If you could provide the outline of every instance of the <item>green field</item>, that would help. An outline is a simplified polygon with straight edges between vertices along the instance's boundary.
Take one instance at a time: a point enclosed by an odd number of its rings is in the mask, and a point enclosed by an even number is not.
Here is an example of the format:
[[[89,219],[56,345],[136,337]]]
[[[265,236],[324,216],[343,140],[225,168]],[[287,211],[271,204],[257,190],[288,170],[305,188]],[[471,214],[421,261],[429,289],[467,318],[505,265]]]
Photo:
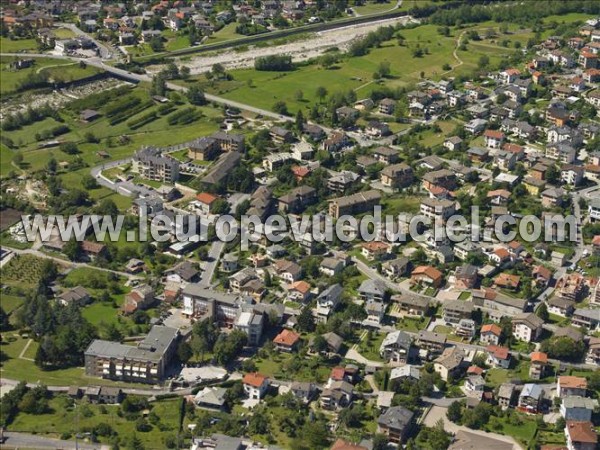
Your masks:
[[[365,56],[344,59],[332,69],[325,69],[317,65],[302,65],[293,71],[284,73],[276,72],[261,72],[249,69],[231,71],[234,81],[215,83],[205,83],[207,90],[225,97],[269,109],[279,99],[286,102],[291,112],[295,112],[299,108],[304,109],[317,100],[315,93],[318,86],[327,87],[330,91],[353,90],[360,90],[360,97],[368,96],[370,92],[377,84],[372,83],[372,74],[377,71],[380,63],[386,61],[391,63],[391,75],[385,84],[390,87],[405,86],[420,80],[422,71],[425,77],[440,79],[443,72],[442,67],[446,62],[453,65],[458,64],[452,54],[456,46],[456,36],[440,36],[435,25],[425,25],[420,27],[400,31],[405,39],[405,45],[401,46],[394,40],[382,44],[380,48],[373,49]],[[452,75],[468,72],[476,67],[479,57],[484,53],[489,55],[491,48],[470,48],[465,52],[459,52],[464,63],[453,71]],[[509,55],[516,50],[492,45],[491,64],[498,62],[503,55]],[[418,58],[412,57],[412,51],[417,45],[428,50],[428,54]],[[294,95],[300,89],[303,93],[303,101],[298,102]],[[404,64],[395,64],[402,60]]]
[[[0,37],[0,47],[1,53],[17,53],[26,52],[30,51],[37,50],[38,45],[35,39],[17,39],[13,40],[4,37]]]
[[[353,6],[352,8],[357,14],[362,15],[367,15],[371,14],[380,13],[391,10],[395,6],[395,2],[390,1],[388,2],[380,2],[382,3],[374,2],[370,2],[366,3],[362,6]]]
[[[77,431],[76,424],[78,423],[79,430],[89,429],[101,423],[109,424],[120,436],[127,439],[134,434],[140,439],[146,449],[159,449],[166,448],[164,441],[165,436],[176,433],[179,425],[179,399],[169,399],[151,403],[151,410],[159,419],[159,423],[153,426],[150,432],[136,432],[136,422],[118,414],[119,407],[115,405],[97,405],[82,401],[78,401],[78,408],[73,407],[70,399],[64,395],[60,395],[50,400],[50,413],[38,415],[19,413],[10,427],[10,431],[32,432],[43,435],[57,437],[64,433],[73,434]],[[99,439],[103,442],[108,442],[106,437]]]
[[[33,66],[27,69],[15,70],[8,68],[9,63],[21,57],[14,57],[2,56],[0,59],[0,75],[2,79],[0,86],[0,93],[4,94],[14,91],[17,87],[19,82],[25,79],[30,75],[46,70],[49,74],[57,79],[59,78],[64,81],[70,81],[85,78],[95,74],[99,72],[99,70],[91,66],[84,69],[79,67],[78,63],[52,58],[35,58],[35,62]]]

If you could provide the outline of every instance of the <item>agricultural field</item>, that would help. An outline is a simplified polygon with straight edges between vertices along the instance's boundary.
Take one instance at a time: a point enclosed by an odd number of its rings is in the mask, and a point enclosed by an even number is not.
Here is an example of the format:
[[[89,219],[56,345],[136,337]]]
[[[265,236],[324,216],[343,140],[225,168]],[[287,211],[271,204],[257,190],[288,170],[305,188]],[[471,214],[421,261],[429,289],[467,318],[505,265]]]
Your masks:
[[[75,433],[77,424],[80,430],[91,429],[101,424],[107,424],[122,437],[128,437],[135,434],[146,448],[166,448],[164,442],[165,436],[175,435],[179,426],[179,398],[163,400],[151,403],[149,412],[159,420],[146,432],[136,432],[136,422],[118,413],[120,408],[118,405],[101,405],[91,404],[86,401],[78,401],[75,408],[72,400],[65,395],[59,395],[49,401],[49,413],[38,415],[23,413],[18,414],[15,420],[11,425],[11,431],[32,432],[57,437],[62,435],[71,436]],[[100,437],[101,442],[107,442],[105,437]]]
[[[0,275],[4,284],[20,288],[35,288],[41,279],[46,275],[48,260],[31,255],[16,255],[11,261],[0,270]]]

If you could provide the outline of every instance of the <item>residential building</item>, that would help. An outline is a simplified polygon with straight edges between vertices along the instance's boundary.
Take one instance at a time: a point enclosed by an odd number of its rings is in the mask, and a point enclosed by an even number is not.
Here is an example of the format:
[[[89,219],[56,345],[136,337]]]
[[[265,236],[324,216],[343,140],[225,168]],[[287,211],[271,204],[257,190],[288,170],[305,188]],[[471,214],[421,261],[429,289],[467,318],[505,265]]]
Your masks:
[[[442,379],[446,381],[455,376],[460,372],[465,354],[461,348],[453,346],[444,350],[442,354],[434,360],[434,370],[439,373]]]
[[[243,385],[246,396],[250,399],[257,400],[261,400],[264,396],[268,390],[269,386],[269,378],[257,372],[253,372],[245,374],[242,380]]]
[[[404,163],[387,165],[381,172],[381,182],[383,186],[395,189],[409,186],[413,181],[414,177],[412,168]]]
[[[543,390],[541,386],[536,384],[529,384],[524,385],[518,400],[518,408],[522,411],[535,414],[539,412],[542,400],[543,400]]]
[[[299,334],[287,329],[283,329],[273,340],[273,342],[278,350],[285,352],[290,353],[296,350],[300,342],[300,336]]]
[[[593,427],[592,422],[582,422],[568,421],[565,428],[565,434],[567,442],[567,450],[597,450],[598,436]]]
[[[240,330],[246,333],[248,337],[247,344],[251,346],[258,346],[260,342],[262,335],[264,324],[264,318],[262,314],[256,314],[251,311],[243,311],[239,313],[233,328]]]
[[[580,377],[563,375],[563,376],[558,377],[558,380],[556,384],[556,395],[559,397],[575,396],[586,397],[587,395],[587,379],[583,377]]]
[[[173,183],[179,179],[179,162],[175,159],[168,156],[164,156],[161,149],[154,147],[144,147],[137,151],[133,157],[132,172],[137,173],[142,177],[154,181]]]
[[[379,352],[382,358],[389,362],[394,362],[406,364],[411,359],[412,339],[408,334],[402,331],[394,331],[387,334],[380,346]]]
[[[338,219],[344,215],[358,214],[372,210],[374,206],[379,204],[381,197],[381,193],[377,190],[371,190],[367,191],[363,191],[349,196],[340,197],[329,200],[329,214],[336,219]]]
[[[545,377],[545,371],[548,364],[548,357],[546,353],[540,352],[533,352],[531,355],[531,360],[529,372],[529,378],[533,380],[539,380]]]
[[[97,339],[92,342],[84,353],[85,361],[85,374],[90,376],[122,381],[154,384],[162,381],[165,377],[170,364],[174,357],[176,351],[179,334],[179,330],[163,326],[154,326],[143,340],[136,346],[126,345],[115,342]]]
[[[598,407],[598,400],[579,396],[567,396],[562,399],[562,403],[559,410],[562,417],[568,421],[582,421],[584,422],[591,421],[592,415]]]
[[[419,317],[423,317],[428,314],[430,307],[430,302],[428,298],[424,297],[407,295],[402,294],[398,295],[392,296],[391,300],[398,305],[399,312],[407,316]]]
[[[490,345],[498,345],[502,334],[502,329],[498,325],[494,324],[486,324],[481,327],[480,334],[480,342]]]
[[[411,411],[401,406],[396,406],[390,408],[377,419],[378,431],[386,435],[390,443],[395,444],[400,444],[405,441],[409,434],[413,423],[414,413]]]
[[[521,313],[512,318],[512,324],[513,334],[515,338],[526,342],[531,342],[537,340],[541,334],[542,330],[543,320],[533,313]]]
[[[449,323],[458,324],[461,319],[470,319],[472,315],[473,309],[473,303],[460,300],[448,300],[443,303],[443,320]]]
[[[341,295],[343,290],[341,285],[337,284],[329,286],[329,287],[318,295],[317,299],[316,314],[316,321],[320,323],[324,323],[328,321],[329,316],[338,306],[341,300]]]

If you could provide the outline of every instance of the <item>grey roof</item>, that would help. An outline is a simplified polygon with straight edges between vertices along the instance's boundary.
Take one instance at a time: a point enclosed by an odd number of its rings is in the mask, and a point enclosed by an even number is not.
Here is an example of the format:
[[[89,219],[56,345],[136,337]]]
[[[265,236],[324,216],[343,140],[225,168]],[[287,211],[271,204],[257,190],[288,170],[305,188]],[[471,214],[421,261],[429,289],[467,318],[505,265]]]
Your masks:
[[[472,312],[473,308],[473,303],[460,300],[448,300],[443,303],[443,309],[446,310],[458,311],[466,313]]]
[[[241,159],[241,153],[233,151],[225,153],[221,156],[217,162],[209,172],[202,180],[202,182],[210,184],[217,184],[224,179],[233,168],[238,165]]]
[[[344,290],[340,284],[335,284],[330,286],[318,295],[318,299],[326,299],[330,297],[339,298]]]
[[[399,330],[388,333],[382,342],[381,349],[391,345],[398,345],[404,348],[409,348],[412,343],[412,338],[406,333]]]
[[[575,310],[574,315],[590,319],[596,321],[600,321],[600,309],[579,308]]]
[[[563,404],[565,408],[579,408],[593,410],[598,406],[598,400],[579,396],[568,396],[563,398]]]
[[[458,277],[468,277],[468,278],[472,277],[477,276],[477,274],[478,268],[472,265],[468,264],[465,264],[460,266],[456,269],[455,276]]]
[[[197,393],[194,399],[195,403],[202,403],[220,407],[225,404],[225,395],[228,389],[217,387],[205,387],[203,390]]]
[[[385,284],[379,280],[366,279],[368,280],[363,281],[359,287],[358,292],[362,294],[367,294],[384,295],[386,290]]]
[[[510,399],[514,393],[516,387],[514,384],[510,383],[504,383],[500,385],[498,392],[498,397],[501,398],[506,398]]]
[[[102,340],[94,340],[86,350],[85,355],[113,358],[128,358],[140,360],[157,361],[161,359],[173,340],[177,339],[179,334],[178,329],[162,326],[153,326],[150,331],[143,341],[139,343],[137,347],[121,344],[117,342]]]
[[[396,406],[390,408],[382,415],[377,420],[378,424],[387,428],[405,430],[410,424],[413,418],[414,414],[413,412],[401,406]]]
[[[413,378],[417,380],[420,379],[420,370],[418,367],[410,365],[403,365],[405,366],[395,367],[391,370],[390,377],[391,380],[401,378]]]
[[[434,360],[434,362],[441,365],[450,370],[454,369],[459,366],[462,362],[465,355],[462,349],[455,346],[446,349],[439,357]]]
[[[338,351],[341,347],[342,346],[344,341],[342,337],[337,334],[333,332],[329,332],[322,335],[322,336],[327,342],[330,347],[336,351]]]
[[[530,397],[536,399],[540,399],[543,393],[543,389],[540,385],[534,384],[528,383],[530,384],[525,384],[522,391],[520,395],[520,397]]]
[[[445,344],[447,339],[446,335],[426,330],[421,330],[418,335],[418,339],[422,341],[435,342],[441,344]]]

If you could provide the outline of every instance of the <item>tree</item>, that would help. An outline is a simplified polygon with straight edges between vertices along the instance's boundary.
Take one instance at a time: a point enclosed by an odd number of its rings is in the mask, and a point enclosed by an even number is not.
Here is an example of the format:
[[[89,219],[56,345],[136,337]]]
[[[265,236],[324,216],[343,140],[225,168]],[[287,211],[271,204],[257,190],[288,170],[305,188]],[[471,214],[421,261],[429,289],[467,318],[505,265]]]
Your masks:
[[[546,340],[541,343],[541,351],[547,353],[550,358],[569,361],[578,361],[582,358],[585,351],[585,345],[582,340],[576,341],[567,336],[555,336]]]
[[[386,435],[381,433],[377,433],[373,438],[373,445],[372,450],[386,450],[388,447],[388,439]]]
[[[312,348],[314,351],[319,353],[324,352],[328,350],[328,345],[327,341],[323,336],[319,334],[320,335],[316,335],[312,343]]]
[[[295,127],[298,133],[302,132],[304,123],[305,121],[302,111],[299,109],[297,112],[295,120]]]
[[[299,102],[300,102],[303,100],[304,96],[304,94],[302,90],[297,90],[294,95],[295,100]]]
[[[60,145],[60,150],[65,153],[72,155],[76,154],[80,152],[76,144],[72,142],[66,142],[61,144]]]
[[[183,80],[187,80],[190,76],[191,71],[189,67],[187,66],[182,66],[180,70],[180,78]]]
[[[382,61],[379,65],[378,70],[378,72],[382,78],[386,78],[390,76],[391,72],[391,69],[390,62],[386,61]]]
[[[286,103],[283,101],[277,101],[273,106],[272,110],[278,114],[284,115],[288,115],[289,113]]]
[[[205,95],[201,88],[197,85],[193,85],[188,88],[186,95],[189,102],[194,105],[200,106],[206,104],[206,100]]]
[[[151,84],[150,93],[152,95],[161,96],[165,96],[167,88],[166,83],[166,78],[164,72],[160,72],[153,76]]]
[[[84,174],[81,179],[81,183],[84,188],[88,190],[97,189],[99,186],[96,180],[92,175],[88,174]]]
[[[82,253],[81,243],[73,237],[67,242],[66,242],[63,248],[63,253],[72,261],[77,261],[80,257]]]
[[[226,199],[221,198],[217,198],[213,203],[211,208],[213,214],[226,214],[229,212],[230,206]]]
[[[177,354],[180,361],[184,364],[188,362],[191,357],[192,357],[193,353],[192,349],[189,343],[185,341],[182,341],[179,345],[177,349]]]
[[[160,52],[164,50],[164,46],[163,41],[161,36],[155,36],[153,37],[152,37],[149,43],[149,44],[151,48],[154,52]]]
[[[322,86],[318,86],[316,90],[316,95],[320,102],[322,103],[323,99],[327,96],[328,92],[326,88]]]
[[[21,152],[17,152],[13,157],[12,161],[17,167],[21,167],[23,163],[24,157],[23,159],[23,155]]]
[[[547,306],[545,302],[542,302],[536,311],[536,315],[540,318],[545,322],[548,322],[550,316],[548,310]]]
[[[480,69],[484,69],[488,67],[490,62],[489,58],[487,55],[483,55],[479,58],[478,62],[478,66]]]
[[[459,424],[461,421],[463,413],[462,404],[458,401],[453,401],[448,408],[447,413],[447,418],[451,421]]]
[[[302,331],[309,332],[313,331],[315,329],[315,325],[314,318],[312,314],[311,307],[305,306],[301,311],[301,312],[298,316],[297,321],[298,325],[298,329]]]

